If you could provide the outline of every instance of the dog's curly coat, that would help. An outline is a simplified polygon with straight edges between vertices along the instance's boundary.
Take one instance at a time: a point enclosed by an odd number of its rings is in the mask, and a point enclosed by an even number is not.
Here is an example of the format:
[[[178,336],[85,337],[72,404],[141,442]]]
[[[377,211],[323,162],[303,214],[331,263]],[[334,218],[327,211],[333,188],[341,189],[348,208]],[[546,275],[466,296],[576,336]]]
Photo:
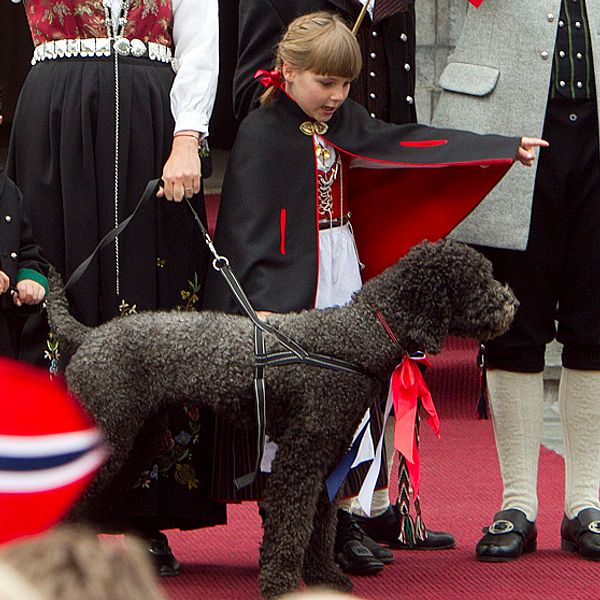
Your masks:
[[[307,584],[324,584],[348,591],[352,585],[335,562],[333,548],[337,512],[327,499],[324,480],[343,455],[360,420],[374,398],[382,397],[389,375],[405,353],[420,350],[437,354],[447,334],[486,340],[508,329],[518,305],[510,289],[493,279],[491,264],[475,250],[450,240],[433,243],[423,242],[396,264],[365,284],[348,306],[271,316],[267,320],[311,352],[333,356],[362,366],[368,374],[350,373],[299,365],[272,367],[267,370],[267,421],[270,435],[279,445],[266,493],[269,508],[260,555],[260,588],[264,598],[274,598],[297,587],[302,577]],[[52,289],[49,300],[50,324],[61,340],[77,348],[66,370],[67,384],[103,428],[112,454],[78,508],[87,510],[126,461],[137,432],[148,418],[171,404],[194,403],[215,410],[243,427],[254,419],[253,376],[254,370],[253,325],[247,317],[207,312],[149,312],[113,320],[93,329],[81,325],[68,313],[68,305],[60,289]],[[400,341],[395,345],[374,313],[378,309]]]

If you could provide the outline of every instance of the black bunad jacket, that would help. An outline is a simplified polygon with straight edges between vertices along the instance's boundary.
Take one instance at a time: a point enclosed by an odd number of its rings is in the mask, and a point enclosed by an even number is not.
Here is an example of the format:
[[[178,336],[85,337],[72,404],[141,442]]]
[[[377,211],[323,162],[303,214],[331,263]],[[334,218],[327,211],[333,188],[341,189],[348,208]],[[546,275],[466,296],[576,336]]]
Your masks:
[[[35,242],[29,220],[23,210],[21,193],[16,186],[8,177],[0,174],[0,270],[5,272],[9,276],[11,288],[20,280],[29,279],[36,281],[48,289],[47,275],[48,271],[48,264],[39,245]],[[13,303],[11,293],[0,294],[0,354],[13,356],[16,351],[14,333],[15,329],[13,321],[31,311],[32,307],[21,307],[17,309]]]

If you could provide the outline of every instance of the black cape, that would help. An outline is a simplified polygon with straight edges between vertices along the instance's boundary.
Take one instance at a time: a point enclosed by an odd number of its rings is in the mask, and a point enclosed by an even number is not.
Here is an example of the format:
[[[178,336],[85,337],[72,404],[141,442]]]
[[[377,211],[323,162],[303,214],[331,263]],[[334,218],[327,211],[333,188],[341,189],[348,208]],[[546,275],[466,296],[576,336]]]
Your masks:
[[[365,265],[363,280],[372,277],[394,262],[422,239],[436,240],[446,235],[477,205],[510,168],[516,155],[520,139],[433,128],[421,125],[395,125],[372,119],[362,106],[348,99],[333,116],[323,137],[340,151],[358,159],[344,181],[352,223],[361,260]],[[272,104],[254,111],[242,122],[226,171],[214,241],[219,252],[228,257],[246,293],[256,309],[285,312],[314,307],[318,274],[317,171],[312,137],[300,131],[300,125],[309,120],[296,103],[280,91]],[[209,274],[205,292],[205,307],[237,313],[235,301],[220,275],[214,271]]]

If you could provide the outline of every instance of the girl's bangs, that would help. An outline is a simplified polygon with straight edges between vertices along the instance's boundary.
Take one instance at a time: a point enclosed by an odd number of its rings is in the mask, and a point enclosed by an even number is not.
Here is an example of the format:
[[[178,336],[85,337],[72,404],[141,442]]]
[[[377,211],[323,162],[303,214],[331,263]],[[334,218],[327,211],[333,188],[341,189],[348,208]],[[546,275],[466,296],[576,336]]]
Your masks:
[[[350,40],[347,36],[341,35],[330,35],[324,37],[311,53],[309,70],[313,71],[321,75],[328,75],[340,77],[352,80],[356,79],[362,67],[362,59],[359,47],[353,36]]]

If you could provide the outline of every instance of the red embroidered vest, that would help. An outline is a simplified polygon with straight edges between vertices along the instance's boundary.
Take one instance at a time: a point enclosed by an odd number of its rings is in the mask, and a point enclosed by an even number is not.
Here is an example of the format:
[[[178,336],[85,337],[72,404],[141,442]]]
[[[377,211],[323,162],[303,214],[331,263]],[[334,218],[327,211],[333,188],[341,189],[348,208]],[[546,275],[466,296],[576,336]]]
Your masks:
[[[83,38],[107,38],[107,31],[102,0],[24,0],[25,7],[34,45],[53,40]],[[128,22],[123,36],[129,39],[137,38],[147,42],[155,42],[168,46],[172,45],[171,27],[172,21],[172,11],[171,0],[131,0],[128,15]]]

